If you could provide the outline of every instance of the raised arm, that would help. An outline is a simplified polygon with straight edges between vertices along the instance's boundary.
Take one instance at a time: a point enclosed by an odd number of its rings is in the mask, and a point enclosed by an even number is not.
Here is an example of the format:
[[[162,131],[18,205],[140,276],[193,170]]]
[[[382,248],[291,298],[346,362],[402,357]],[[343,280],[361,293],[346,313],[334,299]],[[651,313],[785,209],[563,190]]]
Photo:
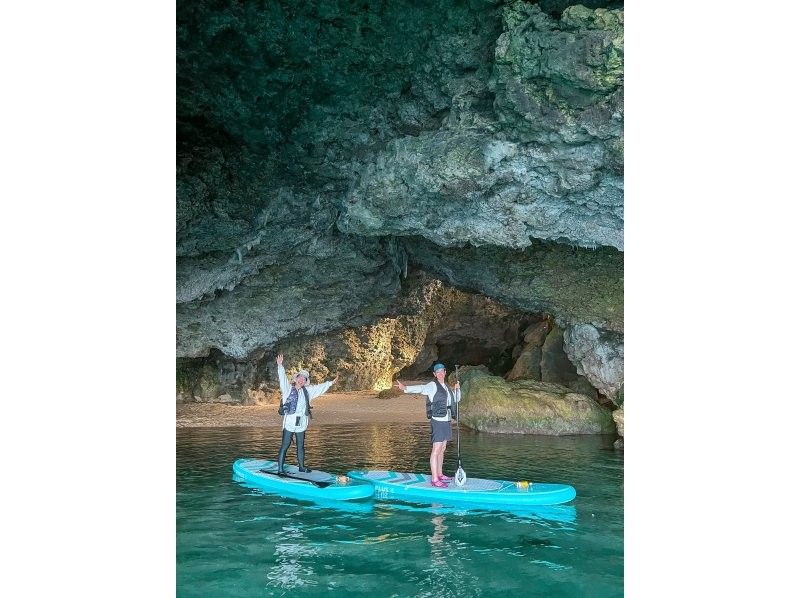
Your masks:
[[[279,354],[276,359],[277,367],[277,373],[279,381],[282,397],[282,399],[288,395],[290,391],[290,387],[283,364],[283,354]]]

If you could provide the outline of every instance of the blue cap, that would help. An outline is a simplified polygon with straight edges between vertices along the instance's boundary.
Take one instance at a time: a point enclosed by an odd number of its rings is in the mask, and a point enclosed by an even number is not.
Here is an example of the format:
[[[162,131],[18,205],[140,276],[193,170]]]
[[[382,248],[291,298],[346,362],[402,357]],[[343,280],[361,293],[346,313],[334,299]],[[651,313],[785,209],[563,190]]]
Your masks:
[[[442,369],[446,369],[444,365],[441,363],[436,363],[433,367],[433,371],[434,373]]]

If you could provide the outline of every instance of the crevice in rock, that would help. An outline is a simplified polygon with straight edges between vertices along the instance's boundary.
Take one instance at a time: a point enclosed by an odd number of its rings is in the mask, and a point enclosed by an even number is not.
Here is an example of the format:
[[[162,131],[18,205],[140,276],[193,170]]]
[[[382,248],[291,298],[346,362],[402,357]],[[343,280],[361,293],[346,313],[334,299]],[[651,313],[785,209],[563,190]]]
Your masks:
[[[307,366],[317,380],[340,371],[342,389],[386,388],[394,375],[427,376],[433,360],[484,365],[490,374],[522,380],[558,379],[570,389],[588,379],[613,400],[621,382],[623,315],[623,20],[622,8],[623,2],[558,0],[490,2],[268,2],[177,4],[177,382],[179,400],[264,401],[274,392],[274,355],[281,350],[293,364]],[[548,320],[546,335],[530,328]]]
[[[484,295],[457,290],[419,270],[413,270],[403,282],[400,294],[386,315],[361,326],[343,328],[316,335],[290,334],[272,346],[257,349],[240,359],[227,356],[217,349],[211,349],[206,357],[178,359],[177,368],[177,401],[224,402],[251,404],[275,401],[279,397],[274,362],[277,353],[284,353],[288,370],[303,368],[310,370],[313,382],[339,375],[338,391],[388,389],[395,379],[429,379],[433,363],[442,361],[452,373],[455,365],[484,367],[490,373],[510,380],[531,380],[559,384],[597,400],[597,392],[576,370],[563,349],[563,333],[550,314],[526,312],[505,306]]]

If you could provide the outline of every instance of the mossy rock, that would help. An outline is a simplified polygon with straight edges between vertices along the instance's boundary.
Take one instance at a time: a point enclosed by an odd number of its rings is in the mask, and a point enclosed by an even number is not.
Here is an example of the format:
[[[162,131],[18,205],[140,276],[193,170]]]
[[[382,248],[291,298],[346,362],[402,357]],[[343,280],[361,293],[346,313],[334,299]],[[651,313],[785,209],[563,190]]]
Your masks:
[[[188,401],[193,400],[193,391],[196,386],[199,379],[203,374],[202,362],[198,360],[182,359],[178,358],[176,364],[176,390],[179,396],[183,396]]]
[[[395,398],[399,396],[403,396],[405,393],[396,387],[393,387],[380,391],[377,396],[378,399],[390,399]]]
[[[620,436],[624,437],[624,406],[612,412],[613,419],[617,427],[617,432]]]
[[[468,427],[485,432],[554,435],[593,434],[613,433],[617,430],[610,413],[589,397],[558,384],[527,380],[507,382],[502,378],[490,375],[484,366],[464,368],[461,375],[463,397],[461,405],[460,421]]]
[[[220,384],[218,370],[206,363],[201,369],[200,375],[194,387],[194,393],[195,399],[202,402],[215,401],[224,391]]]

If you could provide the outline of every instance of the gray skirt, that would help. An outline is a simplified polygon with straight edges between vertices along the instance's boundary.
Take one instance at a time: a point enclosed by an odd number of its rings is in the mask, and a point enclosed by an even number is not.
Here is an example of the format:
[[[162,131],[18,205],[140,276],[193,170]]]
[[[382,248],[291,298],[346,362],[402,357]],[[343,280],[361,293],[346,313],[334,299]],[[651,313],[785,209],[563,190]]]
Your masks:
[[[431,441],[432,443],[448,441],[452,439],[452,429],[450,421],[443,422],[431,419]]]

